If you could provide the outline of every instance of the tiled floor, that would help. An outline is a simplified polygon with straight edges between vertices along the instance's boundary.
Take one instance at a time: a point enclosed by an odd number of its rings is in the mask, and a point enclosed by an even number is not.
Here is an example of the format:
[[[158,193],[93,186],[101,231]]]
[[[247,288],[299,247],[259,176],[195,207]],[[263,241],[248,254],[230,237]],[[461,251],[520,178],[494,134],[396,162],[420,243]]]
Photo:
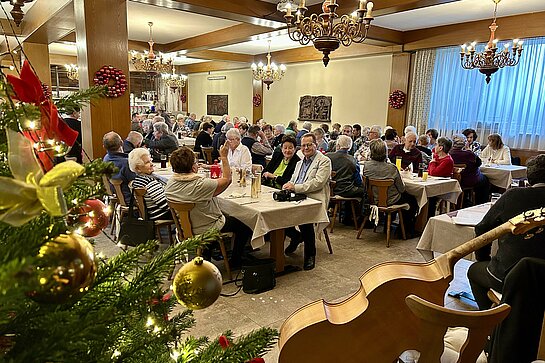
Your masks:
[[[242,334],[261,327],[266,326],[279,329],[284,320],[297,309],[317,299],[332,300],[342,299],[356,291],[359,286],[359,277],[370,267],[378,263],[392,260],[422,262],[424,261],[416,249],[417,238],[405,241],[393,239],[389,248],[385,247],[385,235],[379,232],[375,233],[372,229],[365,229],[360,240],[356,240],[356,231],[351,227],[338,224],[330,236],[334,253],[330,255],[324,242],[317,241],[316,269],[309,271],[301,271],[278,277],[276,287],[272,290],[261,294],[251,295],[241,292],[233,297],[221,297],[209,308],[194,312],[196,324],[190,333],[195,336],[207,335],[212,338],[229,329],[236,334]],[[465,274],[470,262],[463,260],[456,265],[454,280],[451,284],[449,291],[470,291]],[[475,303],[465,299],[455,299],[447,296],[444,303],[450,308],[463,310],[476,309]],[[105,238],[98,238],[97,249],[108,255],[117,253],[117,247]],[[303,258],[302,244],[293,257],[286,257],[286,263],[301,266]],[[277,362],[278,348],[275,348],[266,355],[266,362]],[[266,257],[268,250],[267,244],[258,252],[253,253],[258,257]],[[225,285],[223,293],[229,293],[237,289],[232,285]],[[218,268],[223,269],[222,262],[217,262]]]

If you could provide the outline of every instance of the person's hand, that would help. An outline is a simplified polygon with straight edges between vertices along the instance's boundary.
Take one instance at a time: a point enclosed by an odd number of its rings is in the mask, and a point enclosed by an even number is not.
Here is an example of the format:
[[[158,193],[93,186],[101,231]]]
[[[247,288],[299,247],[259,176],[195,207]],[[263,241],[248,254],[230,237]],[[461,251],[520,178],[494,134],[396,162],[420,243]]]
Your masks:
[[[260,130],[259,132],[258,130],[258,135],[259,137],[262,141],[266,139],[264,132]]]
[[[224,144],[221,147],[219,151],[220,158],[221,157],[227,158],[228,153],[230,145],[230,144],[229,140],[226,140]]]
[[[285,183],[282,187],[283,190],[289,190],[293,191],[295,190],[295,186],[294,183],[290,182]]]
[[[269,179],[274,179],[275,177],[275,175],[269,172],[264,172],[263,175],[264,178]]]

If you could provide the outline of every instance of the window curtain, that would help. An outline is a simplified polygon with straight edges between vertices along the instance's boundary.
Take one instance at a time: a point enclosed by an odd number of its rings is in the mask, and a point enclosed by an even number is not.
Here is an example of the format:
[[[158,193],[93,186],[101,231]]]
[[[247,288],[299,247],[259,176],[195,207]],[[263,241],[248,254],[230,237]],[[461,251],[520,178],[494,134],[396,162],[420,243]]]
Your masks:
[[[438,129],[440,135],[451,135],[462,131],[467,128],[474,128],[477,132],[479,141],[483,144],[487,144],[487,137],[491,132],[500,134],[505,144],[513,148],[545,150],[545,78],[545,38],[525,39],[524,48],[520,62],[517,66],[499,69],[492,77],[490,84],[486,84],[484,75],[477,70],[464,70],[460,64],[460,47],[437,48],[433,77],[428,123],[429,127]],[[499,44],[498,48],[503,50],[503,45]],[[482,44],[478,50],[484,49]]]
[[[412,125],[416,127],[419,134],[423,134],[427,130],[429,116],[431,92],[434,74],[434,68],[436,53],[435,48],[417,51],[414,58],[413,68],[411,72],[413,76],[410,87],[409,93],[410,97],[408,107],[407,125]],[[404,130],[398,130],[401,134]]]

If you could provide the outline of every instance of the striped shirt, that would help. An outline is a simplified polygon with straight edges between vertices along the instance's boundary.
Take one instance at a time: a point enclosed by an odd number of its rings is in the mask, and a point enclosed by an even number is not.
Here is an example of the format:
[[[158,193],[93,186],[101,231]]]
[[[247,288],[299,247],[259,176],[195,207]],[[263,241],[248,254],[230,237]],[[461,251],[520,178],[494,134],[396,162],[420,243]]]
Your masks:
[[[169,210],[165,194],[165,189],[166,182],[155,175],[151,175],[137,174],[133,182],[133,188],[146,188],[146,193],[144,198],[147,214],[149,220],[154,220],[159,218]]]

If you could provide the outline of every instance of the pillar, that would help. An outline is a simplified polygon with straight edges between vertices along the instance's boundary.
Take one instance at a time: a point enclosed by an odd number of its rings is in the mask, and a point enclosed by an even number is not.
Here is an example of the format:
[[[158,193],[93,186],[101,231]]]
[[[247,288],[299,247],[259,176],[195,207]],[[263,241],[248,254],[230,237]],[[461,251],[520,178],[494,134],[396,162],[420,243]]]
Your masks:
[[[259,119],[263,118],[263,104],[264,100],[263,89],[263,83],[264,82],[253,79],[252,81],[253,86],[252,99],[253,121],[252,119],[254,125]],[[254,97],[257,97],[255,96],[259,96],[261,100],[260,104],[257,107],[254,103]],[[269,122],[271,122],[268,120],[264,120]]]
[[[387,121],[387,125],[391,126],[396,129],[399,135],[402,135],[407,122],[406,117],[407,116],[408,94],[409,86],[411,58],[410,53],[393,54],[390,88],[390,93],[398,89],[404,92],[406,96],[405,104],[399,109],[395,109],[388,106]]]
[[[129,82],[128,37],[127,22],[127,0],[74,0],[74,6],[78,55],[78,66],[80,78],[80,89],[85,89],[94,85],[93,79],[95,72],[105,65],[110,65],[122,71],[126,76],[127,82]],[[92,159],[102,157],[106,154],[102,146],[102,136],[109,131],[115,131],[124,139],[130,130],[130,105],[129,88],[123,96],[115,98],[105,97],[100,99],[82,110],[82,127],[83,147]]]
[[[44,83],[51,86],[51,75],[49,54],[48,45],[44,44],[32,43],[24,42],[23,47],[24,53],[33,67],[39,79]]]

